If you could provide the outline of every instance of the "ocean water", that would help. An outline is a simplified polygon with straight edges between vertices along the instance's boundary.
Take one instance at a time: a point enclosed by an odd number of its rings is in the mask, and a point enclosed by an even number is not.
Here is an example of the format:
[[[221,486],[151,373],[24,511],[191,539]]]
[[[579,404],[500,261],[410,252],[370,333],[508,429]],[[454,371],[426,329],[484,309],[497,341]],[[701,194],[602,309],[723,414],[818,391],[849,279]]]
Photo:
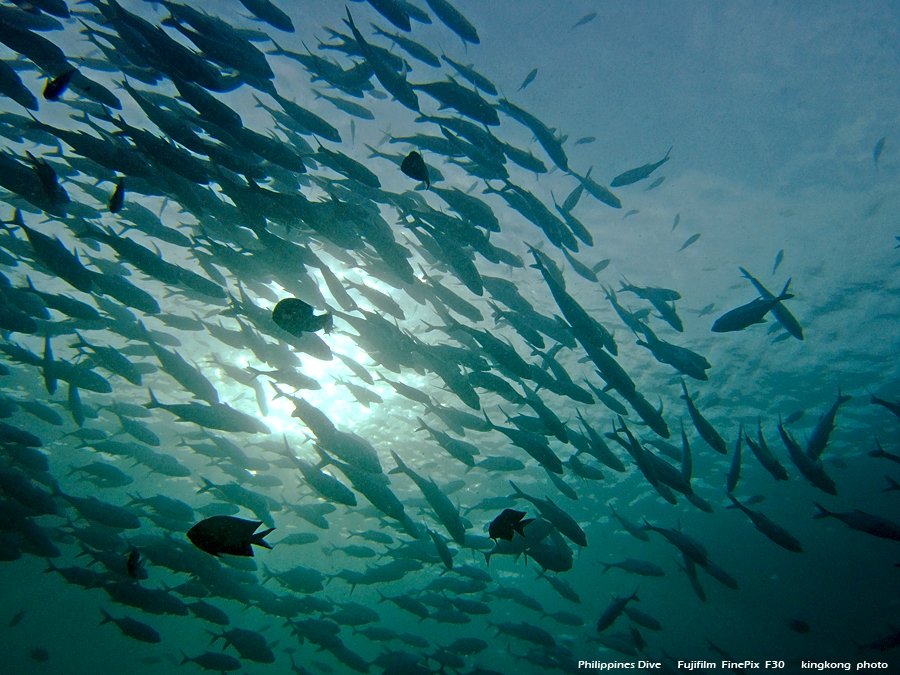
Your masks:
[[[692,489],[713,508],[706,514],[680,495],[672,506],[650,485],[621,444],[606,439],[628,470],[618,474],[584,453],[580,460],[603,471],[604,481],[583,480],[566,467],[561,477],[579,498],[564,496],[537,462],[497,431],[459,433],[378,379],[367,387],[382,399],[364,407],[341,382],[364,385],[341,360],[298,353],[301,371],[321,386],[293,392],[326,414],[336,427],[371,441],[385,472],[396,467],[390,452],[445,490],[477,537],[504,508],[472,509],[483,499],[512,495],[510,480],[531,496],[551,499],[575,519],[587,538],[586,548],[564,539],[573,554],[572,569],[557,574],[579,595],[579,604],[557,594],[531,556],[492,555],[455,544],[414,482],[400,472],[387,477],[411,520],[436,532],[455,550],[454,568],[469,564],[492,575],[486,589],[461,597],[486,603],[491,612],[459,625],[415,617],[378,596],[422,598],[434,614],[444,598],[422,592],[435,579],[459,577],[435,557],[397,581],[353,587],[337,575],[386,563],[411,537],[356,493],[357,507],[336,506],[317,528],[289,506],[321,504],[280,450],[317,463],[311,432],[261,375],[261,395],[230,378],[223,365],[271,370],[248,349],[225,345],[209,332],[173,329],[161,320],[169,314],[239,330],[230,301],[185,293],[125,264],[131,282],[157,299],[163,314],[132,313],[213,382],[221,401],[265,423],[270,434],[207,432],[238,444],[254,470],[203,455],[206,432],[158,408],[140,420],[161,439],[154,451],[175,458],[191,475],[167,477],[125,456],[96,451],[79,441],[62,382],[49,394],[40,367],[9,361],[2,397],[43,403],[63,416],[60,426],[18,409],[4,420],[41,438],[50,474],[17,465],[11,452],[3,451],[2,470],[49,494],[54,479],[63,493],[125,507],[134,496],[164,495],[199,509],[229,500],[201,487],[235,481],[268,498],[275,529],[252,558],[193,561],[184,529],[131,505],[142,527],[118,533],[93,525],[59,495],[59,515],[27,515],[60,553],[47,560],[24,539],[17,513],[28,502],[8,476],[1,486],[4,542],[23,556],[0,564],[1,672],[74,674],[200,672],[200,664],[181,662],[209,651],[239,658],[239,672],[380,673],[393,652],[395,673],[446,672],[581,672],[577,662],[638,663],[716,662],[695,672],[727,671],[722,659],[786,664],[878,662],[897,669],[899,544],[852,529],[836,518],[814,519],[818,504],[838,514],[858,511],[899,522],[896,463],[868,455],[879,446],[896,455],[899,419],[870,398],[900,401],[897,261],[898,15],[891,3],[619,3],[456,0],[455,5],[477,29],[481,44],[466,44],[422,2],[433,23],[412,22],[411,38],[435,53],[472,66],[497,86],[499,96],[530,112],[561,138],[572,171],[607,186],[622,172],[670,157],[648,178],[613,190],[623,205],[617,210],[584,193],[572,211],[594,239],[569,253],[590,267],[608,259],[595,284],[579,276],[545,234],[494,193],[504,182],[474,177],[443,155],[423,150],[425,161],[444,176],[434,187],[455,187],[489,204],[501,226],[490,242],[522,258],[518,267],[473,257],[480,274],[508,279],[542,316],[562,315],[526,244],[539,248],[563,269],[568,294],[615,336],[620,364],[652,407],[659,407],[678,449],[682,422],[693,450]],[[390,97],[374,76],[372,93],[354,99],[320,82],[295,59],[268,55],[276,91],[328,120],[343,142],[319,141],[361,162],[378,176],[383,193],[373,193],[307,157],[305,178],[274,167],[263,188],[325,202],[330,187],[376,208],[421,280],[426,272],[479,309],[485,320],[454,319],[507,340],[528,363],[542,360],[507,321],[494,321],[488,292],[476,297],[446,264],[421,251],[408,214],[383,197],[411,193],[449,215],[453,209],[366,146],[402,157],[417,147],[391,138],[442,132]],[[340,308],[318,268],[290,269],[270,258],[247,222],[212,223],[160,181],[155,187],[168,195],[139,194],[126,180],[126,205],[141,204],[209,254],[229,293],[270,311],[277,300],[296,295],[321,310]],[[110,246],[80,237],[82,215],[120,235],[128,214],[110,215],[105,202],[115,183],[85,174],[71,147],[22,131],[29,111],[0,96],[3,149],[27,164],[26,151],[52,162],[71,200],[68,218],[3,191],[2,219],[21,206],[27,226],[59,239],[83,261],[120,258]],[[375,250],[344,252],[298,219],[291,229],[270,222],[270,232],[309,247],[343,283],[356,302],[425,344],[479,347],[463,335],[442,330],[446,320],[401,283],[387,283]],[[307,595],[333,603],[359,603],[379,613],[373,625],[426,640],[427,646],[374,639],[345,624],[337,637],[359,660],[293,636],[286,617],[259,607],[274,596],[306,596],[269,577],[299,566],[321,572],[325,588]],[[232,26],[265,32],[285,50],[329,56],[345,68],[363,59],[320,48],[349,11],[367,41],[390,48],[369,23],[399,33],[367,3],[279,2],[297,29],[291,34],[253,19],[237,1],[201,3]],[[224,629],[193,615],[156,614],[113,601],[104,584],[135,585],[194,602],[173,589],[211,566],[241,579],[245,603],[207,582],[205,601],[227,613],[231,628],[257,631],[272,650],[274,663],[259,663],[211,638]],[[115,348],[146,369],[139,387],[95,364],[113,387],[108,395],[81,390],[89,427],[134,444],[108,405],[148,403],[148,387],[163,404],[192,402],[191,394],[162,369],[156,357],[127,352],[141,344],[97,322],[77,329],[87,343]],[[479,389],[481,412],[469,408],[422,362],[392,372],[340,314],[331,333],[317,333],[333,354],[353,358],[370,372],[415,387],[439,402],[507,426],[503,416],[536,412]],[[618,287],[623,283],[676,290],[684,332],[676,332],[653,311],[643,319],[659,338],[701,354],[709,361],[708,381],[693,380],[653,358],[609,305],[604,287],[635,313],[651,305]],[[549,170],[539,175],[506,161],[511,182],[529,191],[551,209],[579,186],[579,178],[558,169],[527,127],[501,112],[494,136],[537,157]],[[744,444],[736,495],[796,537],[802,554],[779,547],[729,504],[725,482],[742,426],[754,440],[758,422],[790,480],[775,482]],[[43,32],[81,72],[114,91],[128,125],[165,137],[121,87],[122,75],[88,59],[106,60],[70,17],[61,30]],[[792,463],[778,433],[779,416],[804,413],[786,427],[802,446],[840,394],[853,397],[840,407],[821,464],[838,488],[835,496],[811,486]],[[712,333],[717,317],[758,297],[741,266],[774,293],[790,282],[788,308],[803,326],[803,341],[790,337],[773,317],[738,332]],[[712,562],[738,582],[735,590],[699,569],[702,600],[683,572],[683,555],[656,532],[645,543],[622,530],[609,507],[634,522],[679,530],[702,543]],[[75,297],[110,315],[95,295],[80,293],[35,260],[20,229],[0,242],[17,263],[0,269],[12,284]],[[33,115],[45,124],[88,132],[73,90],[52,102],[40,97],[44,82],[34,64],[3,45],[2,56],[41,103]],[[418,419],[477,446],[481,456],[515,457],[527,466],[519,471],[469,470],[421,431]],[[572,433],[580,430],[579,413],[602,435],[617,427],[616,413],[599,402],[588,405],[540,388],[537,394]],[[276,110],[275,100],[246,84],[215,96],[241,114],[245,126],[292,144],[254,97]],[[630,606],[658,620],[663,630],[649,630],[622,616],[600,634],[595,625],[614,597],[639,596]],[[191,250],[130,229],[126,236],[161,253],[164,259],[206,276]],[[682,378],[701,412],[727,442],[728,456],[716,453],[696,432],[682,397]],[[576,384],[605,385],[578,344],[555,355]],[[69,471],[96,461],[112,464],[134,480],[126,486],[100,488]],[[84,361],[65,316],[51,309],[53,357]],[[101,563],[99,534],[114,537],[107,560],[122,567],[132,548],[142,553],[146,578],[134,581]],[[162,640],[152,645],[122,635],[100,612],[149,624]],[[457,76],[452,66],[431,67],[393,47],[412,67],[405,77],[416,84]],[[491,627],[523,621],[552,635],[554,649]],[[403,310],[402,320],[376,309],[350,283],[387,293]],[[665,573],[655,578],[600,566],[632,558],[652,562]],[[4,341],[44,355],[44,324],[32,334],[4,333]],[[132,1],[121,5],[157,26],[169,13],[160,4]],[[365,105],[375,119],[351,118],[312,90]],[[485,649],[449,660],[439,650],[462,638],[482,638]],[[103,574],[91,589],[67,582],[49,565]],[[658,437],[629,406],[625,422],[648,450]],[[255,275],[211,247],[206,237],[254,258]],[[627,655],[595,640],[613,635],[635,650],[633,629],[640,632],[642,651]],[[419,90],[421,114],[459,117]],[[163,74],[155,86],[129,79],[137,90],[177,95]],[[502,596],[515,588],[540,604],[541,612]],[[377,557],[362,560],[334,548],[367,545]],[[350,535],[371,530],[390,535],[390,547]],[[554,454],[566,461],[577,449],[548,436]],[[564,625],[549,615],[561,611],[577,615],[584,626]],[[278,545],[286,536],[316,534],[312,544]],[[535,504],[510,500],[506,505],[536,517]],[[226,202],[218,175],[213,171],[209,193]],[[320,620],[334,613],[313,611],[290,621]],[[94,29],[113,34],[92,15],[81,17]],[[117,129],[110,120],[95,120],[109,134]],[[165,33],[199,51],[169,26]],[[322,467],[349,486],[341,470]],[[234,515],[260,520],[242,507]]]

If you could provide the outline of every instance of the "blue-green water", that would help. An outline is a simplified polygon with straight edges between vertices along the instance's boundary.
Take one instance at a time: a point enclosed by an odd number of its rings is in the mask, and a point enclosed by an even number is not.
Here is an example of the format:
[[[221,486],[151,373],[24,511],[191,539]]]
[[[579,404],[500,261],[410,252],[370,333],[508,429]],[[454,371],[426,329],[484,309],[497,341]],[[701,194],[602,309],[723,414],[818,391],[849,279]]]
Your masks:
[[[511,495],[510,478],[529,495],[551,498],[577,521],[589,543],[583,549],[564,539],[574,555],[571,569],[559,574],[581,598],[577,605],[555,592],[531,557],[492,556],[454,543],[413,481],[401,473],[387,476],[408,517],[441,535],[456,552],[453,566],[472,565],[493,576],[485,591],[459,596],[484,602],[491,611],[462,625],[423,620],[378,597],[407,595],[427,602],[432,615],[455,594],[422,593],[445,569],[437,556],[397,581],[352,587],[338,576],[310,596],[336,604],[356,602],[378,611],[377,626],[426,640],[427,646],[373,639],[344,624],[337,637],[375,673],[381,672],[390,651],[419,662],[384,672],[437,672],[439,649],[459,638],[483,638],[488,647],[445,666],[445,672],[577,672],[577,661],[658,662],[723,661],[710,642],[738,661],[882,662],[896,668],[896,649],[858,649],[897,633],[898,542],[851,530],[836,519],[813,520],[816,502],[833,512],[861,511],[898,522],[895,463],[868,455],[878,446],[896,454],[899,419],[869,397],[898,401],[897,150],[898,18],[891,4],[654,3],[458,2],[456,6],[477,29],[481,44],[465,44],[422,2],[433,23],[411,22],[410,39],[479,71],[496,85],[500,95],[480,94],[495,106],[502,97],[531,113],[562,139],[570,170],[607,186],[620,173],[671,156],[647,178],[614,190],[623,207],[614,209],[584,192],[572,211],[594,240],[568,252],[589,267],[608,259],[597,284],[580,277],[544,233],[495,194],[505,183],[470,175],[446,156],[423,149],[425,161],[442,173],[436,188],[455,187],[489,205],[501,225],[489,242],[522,258],[520,267],[472,256],[480,275],[509,279],[540,315],[562,315],[525,244],[536,245],[562,268],[568,293],[615,337],[618,362],[667,424],[676,448],[683,422],[693,450],[692,487],[714,512],[664,501],[615,439],[605,439],[628,470],[618,474],[584,453],[579,459],[605,473],[604,481],[582,480],[566,465],[562,477],[579,499],[563,496],[540,465],[498,431],[454,433],[437,416],[377,379],[367,387],[383,400],[364,408],[340,382],[365,385],[340,359],[298,353],[301,370],[322,388],[296,392],[335,424],[372,442],[385,473],[396,466],[390,452],[447,491],[472,536],[483,536],[502,508],[468,510],[485,498]],[[227,366],[271,370],[250,348],[225,345],[208,331],[172,328],[161,319],[171,314],[239,331],[239,321],[265,329],[246,309],[161,282],[123,262],[131,282],[157,299],[163,314],[131,313],[203,372],[216,388],[220,401],[263,421],[271,434],[207,432],[234,441],[255,464],[206,456],[205,431],[160,409],[140,420],[161,439],[153,451],[176,458],[190,476],[157,474],[126,456],[95,451],[78,440],[64,382],[50,395],[39,366],[10,361],[1,382],[4,398],[45,403],[64,417],[58,426],[18,409],[4,421],[41,437],[50,473],[17,464],[11,451],[3,451],[2,547],[23,556],[0,565],[0,649],[5,673],[162,673],[206,651],[241,656],[211,637],[223,629],[193,615],[154,614],[112,601],[105,584],[169,590],[196,577],[207,580],[204,600],[228,613],[231,627],[260,632],[275,656],[272,664],[240,657],[240,672],[354,672],[345,652],[300,642],[285,621],[321,620],[320,611],[286,617],[263,609],[274,595],[303,597],[266,575],[302,566],[329,576],[387,563],[411,537],[356,493],[357,507],[336,506],[319,529],[287,506],[320,503],[281,453],[285,438],[296,456],[318,462],[309,430],[261,375],[259,393],[229,377]],[[442,132],[387,95],[376,77],[362,99],[317,82],[297,59],[268,55],[276,92],[323,117],[340,132],[341,144],[304,133],[305,149],[254,100],[278,111],[276,100],[247,83],[214,96],[240,113],[244,125],[304,155],[305,176],[261,160],[260,188],[325,204],[332,196],[382,218],[420,281],[426,273],[481,310],[481,323],[452,312],[453,319],[506,339],[528,363],[542,365],[534,347],[493,314],[490,291],[478,297],[420,246],[410,213],[454,210],[371,149],[402,158],[417,146],[391,138]],[[242,213],[198,206],[157,158],[147,185],[126,176],[126,205],[141,204],[194,242],[183,246],[130,229],[127,236],[180,265],[269,310],[283,297],[298,296],[322,310],[340,306],[319,269],[277,259],[253,231],[254,217],[269,217],[269,232],[312,250],[360,304],[426,345],[465,346],[522,393],[522,385],[463,334],[444,331],[447,315],[420,301],[422,286],[395,280],[373,245],[346,252],[267,196]],[[198,494],[204,478],[220,486],[235,480],[271,500],[272,550],[257,548],[236,592],[209,583],[212,557],[196,563],[182,527],[132,505],[142,527],[117,534],[81,518],[70,502],[57,495],[58,515],[36,515],[15,482],[115,504],[161,494],[199,508],[228,501],[213,491]],[[98,308],[106,322],[76,325],[51,308],[54,358],[81,362],[74,329],[89,343],[120,349],[145,369],[140,387],[94,363],[113,393],[81,392],[89,427],[114,435],[122,428],[111,403],[146,404],[148,386],[162,403],[189,403],[192,394],[161,369],[157,357],[127,351],[143,344],[115,332],[124,319],[94,294],[78,292],[34,257],[21,230],[13,230],[0,244],[18,262],[0,269],[13,285],[68,295]],[[120,173],[84,163],[69,145],[27,130],[29,110],[0,96],[3,149],[29,167],[26,152],[53,163],[70,205],[47,209],[4,190],[3,220],[22,207],[26,226],[58,238],[82,259],[125,260],[108,245],[83,238],[83,217],[120,235],[135,211],[112,215],[105,204]],[[109,88],[122,102],[110,117],[70,89],[56,102],[41,98],[44,81],[33,62],[4,46],[1,55],[41,103],[33,116],[54,127],[96,134],[82,119],[81,105],[104,134],[116,133],[115,119],[165,138],[121,86],[124,77],[86,37],[73,15],[57,30],[41,32],[84,74]],[[642,318],[659,338],[701,354],[709,361],[708,382],[683,378],[699,408],[727,442],[728,456],[716,453],[695,431],[683,400],[679,372],[653,358],[612,309],[604,291],[626,281],[637,286],[675,289],[684,330],[676,333],[655,311]],[[368,3],[283,2],[297,30],[292,34],[252,19],[238,2],[207,2],[201,8],[232,26],[266,33],[284,50],[326,56],[346,69],[364,59],[321,48],[349,11],[367,41],[390,48],[369,23],[397,33]],[[338,314],[332,333],[318,334],[331,351],[428,394],[433,400],[505,424],[504,415],[536,413],[479,388],[480,412],[466,407],[421,354],[396,369]],[[754,440],[758,417],[769,445],[790,476],[775,482],[744,444],[737,498],[765,497],[753,506],[800,540],[802,554],[779,548],[729,505],[724,486],[741,424]],[[532,153],[549,171],[537,175],[506,160],[509,179],[554,209],[581,183],[555,165],[529,129],[501,111],[495,138]],[[821,464],[837,485],[836,497],[811,486],[792,464],[777,431],[778,418],[805,412],[787,427],[802,447],[839,392],[853,397],[840,408]],[[757,297],[741,266],[775,293],[791,280],[788,308],[803,326],[804,340],[791,339],[773,318],[738,332],[711,333],[715,319]],[[733,590],[699,569],[705,601],[690,587],[680,552],[655,533],[647,543],[627,534],[611,516],[610,506],[632,521],[680,529],[706,546],[710,560],[738,582]],[[634,607],[660,621],[661,632],[638,627],[646,646],[633,657],[596,643],[596,622],[612,599],[638,590]],[[481,456],[514,457],[527,465],[522,471],[492,472],[454,460],[420,428],[418,419],[477,446]],[[601,434],[612,433],[616,412],[539,388],[538,395],[572,433],[582,430],[576,410]],[[360,161],[378,177],[382,192],[369,189],[314,161],[318,143]],[[143,553],[147,579],[131,580],[80,553],[102,547],[87,529],[114,537],[109,553],[122,567],[132,547]],[[580,344],[555,355],[575,383],[605,386]],[[96,461],[111,463],[134,480],[125,487],[99,487],[68,472]],[[250,183],[195,152],[211,175],[200,196],[231,205],[224,186]],[[162,640],[150,645],[122,636],[100,611],[152,625]],[[533,623],[553,635],[554,649],[496,632],[490,624]],[[459,77],[451,66],[431,67],[394,48],[412,67],[404,76],[415,84]],[[47,322],[4,338],[42,357]],[[387,293],[403,310],[402,320],[377,310],[351,283]],[[168,103],[200,137],[227,145],[187,104]],[[653,562],[665,576],[645,577],[599,566],[630,558]],[[364,105],[375,119],[353,118],[314,94],[313,89]],[[117,28],[88,4],[69,7],[92,29],[115,35]],[[88,568],[101,575],[86,589],[45,571],[56,568]],[[162,5],[133,1],[121,5],[156,26],[169,14]],[[630,406],[625,422],[648,449],[657,437]],[[135,89],[175,97],[177,90],[162,73],[154,86],[128,77]],[[60,552],[48,561],[23,530],[27,521]],[[418,91],[422,115],[461,116]],[[540,612],[501,596],[514,587],[541,604]],[[604,631],[634,645],[626,616]],[[390,547],[349,535],[369,530],[390,534]],[[332,547],[370,546],[377,558],[355,558]],[[549,435],[547,443],[562,461],[577,451]],[[563,625],[548,615],[561,611],[579,616],[584,626]],[[625,291],[618,300],[635,312],[651,306]],[[285,536],[316,534],[313,544],[278,545]],[[183,556],[187,570],[175,571],[160,550]],[[536,507],[520,500],[506,505],[536,516]],[[253,259],[230,259],[212,241]],[[257,48],[273,52],[274,44],[258,34]],[[200,53],[170,26],[166,34]],[[349,486],[341,470],[322,467]]]

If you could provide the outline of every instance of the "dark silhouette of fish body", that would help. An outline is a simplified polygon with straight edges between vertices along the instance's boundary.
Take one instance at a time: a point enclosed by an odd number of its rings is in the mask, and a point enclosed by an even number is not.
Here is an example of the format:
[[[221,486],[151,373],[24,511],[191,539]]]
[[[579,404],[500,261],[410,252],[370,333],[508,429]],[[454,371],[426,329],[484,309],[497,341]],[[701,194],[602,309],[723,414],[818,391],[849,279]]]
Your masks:
[[[73,77],[77,72],[76,68],[71,68],[54,78],[48,81],[43,91],[43,96],[46,100],[55,101],[66,91]]]
[[[323,328],[327,334],[333,326],[333,318],[331,314],[314,315],[312,306],[296,298],[286,298],[277,303],[272,314],[272,319],[278,326],[292,335],[300,337],[303,332],[315,332]]]
[[[506,509],[489,524],[489,535],[491,539],[503,539],[507,541],[512,541],[514,534],[517,533],[524,537],[524,527],[535,519],[523,519],[527,513],[511,509]]]
[[[420,153],[412,150],[404,159],[401,164],[401,171],[406,175],[413,179],[425,182],[426,188],[430,188],[430,179],[427,166]]]
[[[262,539],[274,530],[273,528],[254,534],[262,523],[258,521],[250,521],[230,516],[220,515],[208,518],[198,523],[187,532],[188,539],[198,548],[214,556],[225,554],[238,556],[253,557],[252,544],[271,549],[270,545]]]
[[[732,310],[721,316],[714,324],[712,328],[712,332],[732,332],[742,330],[752,325],[764,322],[764,318],[779,302],[795,297],[791,294],[783,293],[779,296],[771,298],[758,298],[752,302]]]

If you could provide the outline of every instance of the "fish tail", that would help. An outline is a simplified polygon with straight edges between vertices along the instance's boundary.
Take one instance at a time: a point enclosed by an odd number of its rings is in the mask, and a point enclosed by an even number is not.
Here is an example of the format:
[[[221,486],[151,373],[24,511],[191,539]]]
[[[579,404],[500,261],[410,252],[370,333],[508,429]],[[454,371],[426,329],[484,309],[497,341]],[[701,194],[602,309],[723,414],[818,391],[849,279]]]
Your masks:
[[[396,471],[405,473],[408,469],[405,464],[399,456],[392,449],[390,452],[393,458],[397,465]],[[388,473],[393,473],[393,471],[392,471]]]
[[[149,397],[150,399],[148,403],[144,404],[143,408],[150,409],[161,407],[153,392],[152,393],[152,389],[148,388]]]
[[[99,625],[104,625],[107,623],[114,621],[111,615],[104,609],[100,607],[100,610],[104,618],[100,621]]]
[[[179,665],[183,665],[192,661],[194,659],[192,659],[185,654],[183,650],[179,649],[180,652],[183,658],[183,659]]]
[[[264,541],[264,537],[273,532],[275,528],[273,527],[259,533],[257,533],[251,536],[251,543],[271,550],[272,546]]]
[[[815,501],[814,504],[819,510],[813,517],[813,519],[820,519],[828,517],[832,515],[832,514],[819,504]]]
[[[613,566],[612,564],[608,564],[604,562],[598,560],[598,564],[600,564],[604,566],[604,568],[601,574],[604,574],[610,570]]]

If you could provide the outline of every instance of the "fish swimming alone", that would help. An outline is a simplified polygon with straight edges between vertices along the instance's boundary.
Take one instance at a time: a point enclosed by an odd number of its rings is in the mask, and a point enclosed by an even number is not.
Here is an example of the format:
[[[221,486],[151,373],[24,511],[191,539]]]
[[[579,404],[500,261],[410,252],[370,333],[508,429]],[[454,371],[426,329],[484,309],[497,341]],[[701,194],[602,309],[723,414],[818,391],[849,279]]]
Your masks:
[[[187,537],[196,547],[205,552],[217,557],[223,554],[238,556],[253,557],[252,544],[271,549],[270,545],[264,541],[264,537],[276,528],[271,528],[259,533],[255,533],[262,523],[258,521],[250,521],[226,515],[218,515],[206,519],[193,526],[187,533]]]

